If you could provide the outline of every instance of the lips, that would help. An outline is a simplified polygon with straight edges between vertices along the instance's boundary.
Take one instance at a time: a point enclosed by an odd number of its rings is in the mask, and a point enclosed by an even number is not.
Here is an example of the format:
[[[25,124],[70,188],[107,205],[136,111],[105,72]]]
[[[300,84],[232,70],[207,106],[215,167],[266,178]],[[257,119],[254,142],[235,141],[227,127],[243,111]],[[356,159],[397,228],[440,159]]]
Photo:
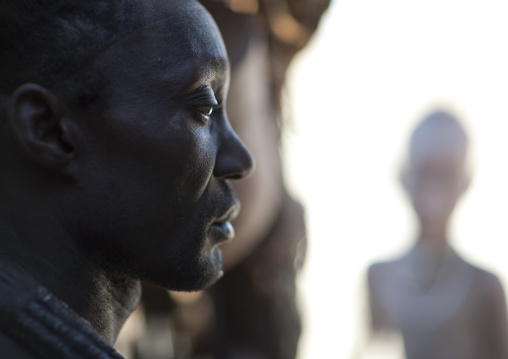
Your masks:
[[[213,231],[217,233],[220,236],[219,240],[223,241],[232,240],[234,237],[235,233],[234,228],[230,222],[225,222],[223,223],[213,223],[211,227]]]
[[[221,242],[224,241],[228,241],[233,239],[235,234],[234,228],[231,222],[238,215],[240,208],[239,204],[235,203],[222,215],[214,221],[211,225],[211,229],[216,239]]]

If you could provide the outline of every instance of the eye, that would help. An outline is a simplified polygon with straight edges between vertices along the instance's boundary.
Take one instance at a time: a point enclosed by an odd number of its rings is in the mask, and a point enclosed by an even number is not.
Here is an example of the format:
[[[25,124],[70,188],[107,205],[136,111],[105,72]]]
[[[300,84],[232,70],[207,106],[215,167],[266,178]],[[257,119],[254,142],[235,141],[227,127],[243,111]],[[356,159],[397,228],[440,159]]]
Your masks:
[[[209,120],[209,118],[212,114],[214,109],[214,106],[197,106],[199,107],[195,107],[196,111],[203,117],[207,120]]]

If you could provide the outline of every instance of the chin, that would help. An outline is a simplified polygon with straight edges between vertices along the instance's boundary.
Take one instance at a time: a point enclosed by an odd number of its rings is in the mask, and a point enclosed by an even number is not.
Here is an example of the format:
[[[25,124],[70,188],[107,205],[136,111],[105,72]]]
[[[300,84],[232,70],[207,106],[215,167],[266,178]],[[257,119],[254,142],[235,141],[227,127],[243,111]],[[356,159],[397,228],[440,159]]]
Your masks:
[[[209,287],[219,280],[224,274],[223,270],[222,255],[222,251],[218,248],[214,248],[208,258],[206,258],[204,265],[201,266],[201,274],[195,284],[189,288],[183,290],[188,291],[199,291],[205,289]]]
[[[172,291],[193,292],[203,290],[209,287],[219,280],[223,276],[222,257],[222,251],[218,248],[214,248],[208,256],[197,261],[189,261],[177,267],[178,269],[164,275],[164,278],[159,278],[159,280],[146,280],[148,281]]]

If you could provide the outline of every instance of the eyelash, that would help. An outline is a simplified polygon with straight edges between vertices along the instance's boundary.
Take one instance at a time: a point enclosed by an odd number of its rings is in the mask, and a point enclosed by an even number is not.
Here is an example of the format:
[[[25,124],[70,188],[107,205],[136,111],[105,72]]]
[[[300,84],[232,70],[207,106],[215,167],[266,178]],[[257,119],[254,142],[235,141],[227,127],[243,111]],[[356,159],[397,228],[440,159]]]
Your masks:
[[[205,106],[195,106],[194,108],[198,114],[208,122],[209,120],[210,122],[210,117],[214,112],[215,111],[219,110],[221,106],[219,105],[207,105]],[[206,109],[210,110],[208,111],[204,110]],[[206,114],[203,112],[207,112]]]

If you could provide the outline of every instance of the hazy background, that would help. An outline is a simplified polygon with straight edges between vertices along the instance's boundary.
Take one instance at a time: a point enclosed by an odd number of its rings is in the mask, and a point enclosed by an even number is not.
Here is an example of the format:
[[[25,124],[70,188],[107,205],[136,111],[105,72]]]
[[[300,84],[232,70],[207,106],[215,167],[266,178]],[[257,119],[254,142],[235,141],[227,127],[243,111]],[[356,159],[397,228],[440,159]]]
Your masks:
[[[300,347],[300,359],[331,358],[350,358],[362,332],[365,276],[366,267],[375,259],[384,259],[399,254],[412,244],[415,232],[415,221],[400,186],[398,177],[410,132],[423,115],[436,107],[452,110],[464,121],[473,142],[473,160],[475,175],[470,189],[457,210],[451,234],[453,246],[467,259],[499,275],[506,289],[508,285],[508,207],[508,105],[508,1],[428,0],[424,1],[392,0],[340,0],[333,3],[312,43],[296,60],[291,69],[287,96],[294,123],[286,127],[285,141],[287,181],[293,193],[306,204],[310,245],[305,269],[300,278],[300,289],[306,329]]]

